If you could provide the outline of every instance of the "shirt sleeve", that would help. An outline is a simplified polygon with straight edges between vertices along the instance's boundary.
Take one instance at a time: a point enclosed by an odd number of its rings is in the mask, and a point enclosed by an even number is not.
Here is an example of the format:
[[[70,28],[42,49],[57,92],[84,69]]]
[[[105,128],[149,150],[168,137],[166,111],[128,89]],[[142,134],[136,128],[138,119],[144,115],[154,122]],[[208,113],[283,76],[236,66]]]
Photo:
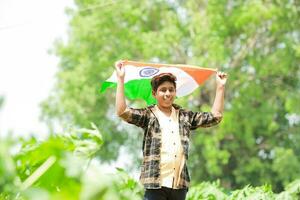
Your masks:
[[[195,112],[189,111],[189,115],[191,126],[191,130],[197,129],[199,127],[209,127],[219,124],[222,119],[222,117],[216,117],[210,112]]]
[[[120,115],[120,118],[129,123],[137,126],[143,128],[147,127],[147,126],[149,119],[147,112],[147,109],[144,108],[140,109],[131,108],[127,107],[124,112]]]

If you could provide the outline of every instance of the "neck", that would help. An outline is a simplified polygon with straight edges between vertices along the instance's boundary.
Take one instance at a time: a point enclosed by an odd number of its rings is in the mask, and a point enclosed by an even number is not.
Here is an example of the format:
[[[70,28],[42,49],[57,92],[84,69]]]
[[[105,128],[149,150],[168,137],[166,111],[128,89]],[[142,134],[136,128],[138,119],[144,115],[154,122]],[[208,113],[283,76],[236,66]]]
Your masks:
[[[160,110],[164,113],[169,114],[171,114],[172,110],[172,106],[168,107],[164,107],[160,105],[157,105]]]

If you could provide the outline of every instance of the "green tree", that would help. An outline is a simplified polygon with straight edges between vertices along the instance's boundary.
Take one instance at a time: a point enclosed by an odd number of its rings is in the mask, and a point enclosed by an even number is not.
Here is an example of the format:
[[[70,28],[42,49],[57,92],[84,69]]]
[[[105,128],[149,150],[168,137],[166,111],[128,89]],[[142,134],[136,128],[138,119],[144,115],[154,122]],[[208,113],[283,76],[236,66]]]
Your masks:
[[[114,62],[119,59],[124,58],[135,60],[156,61],[173,61],[182,58],[176,55],[179,53],[184,55],[180,37],[184,34],[185,29],[176,12],[176,7],[164,1],[125,1],[116,1],[109,3],[102,1],[76,1],[77,9],[67,11],[71,17],[69,38],[67,43],[59,40],[55,43],[55,54],[61,58],[60,69],[57,75],[57,83],[52,93],[49,97],[42,105],[44,114],[42,117],[52,128],[58,122],[64,125],[73,124],[84,127],[91,122],[96,123],[102,131],[106,142],[101,153],[101,158],[105,160],[116,159],[120,145],[126,143],[126,146],[131,147],[131,152],[139,152],[142,142],[136,143],[137,139],[141,141],[141,134],[136,134],[137,129],[129,131],[129,134],[124,134],[124,129],[114,114],[114,90],[104,95],[99,95],[100,83],[110,76],[113,70]],[[174,62],[183,62],[180,59]]]
[[[116,159],[120,146],[128,147],[133,155],[137,155],[141,147],[141,131],[121,123],[114,115],[114,89],[104,94],[99,94],[100,83],[111,75],[114,62],[119,59],[137,60],[155,62],[191,64],[224,70],[229,74],[226,98],[226,109],[223,121],[217,128],[196,130],[193,136],[189,162],[193,182],[220,179],[222,185],[228,188],[235,188],[250,184],[255,186],[270,182],[275,190],[282,190],[285,184],[300,176],[300,172],[297,167],[300,160],[299,131],[300,103],[300,72],[299,68],[300,54],[300,6],[298,1],[226,0],[198,1],[200,0],[174,1],[161,0],[149,1],[144,0],[138,1],[129,0],[108,2],[101,0],[75,0],[76,9],[69,9],[70,23],[69,37],[67,41],[58,40],[55,44],[54,53],[61,59],[55,88],[47,100],[42,103],[43,113],[42,117],[51,127],[58,123],[63,125],[74,124],[82,128],[93,121],[102,131],[106,141],[100,154],[102,160]],[[186,98],[178,99],[177,103],[194,110],[209,110],[214,96],[214,84],[213,80],[192,95]],[[136,101],[130,103],[135,107],[144,106],[144,102]],[[280,165],[282,161],[289,163],[285,169]],[[137,162],[132,164],[139,166]]]
[[[197,134],[194,141],[196,142],[192,158],[194,171],[200,167],[203,173],[196,173],[200,178],[207,177],[211,179],[220,178],[224,185],[231,187],[241,186],[250,183],[256,185],[267,183],[272,183],[275,189],[281,190],[286,179],[290,181],[300,176],[299,171],[293,172],[292,169],[298,165],[299,159],[297,155],[300,147],[293,142],[299,141],[299,106],[296,102],[300,101],[299,72],[299,3],[286,1],[210,1],[206,4],[196,4],[196,1],[188,2],[193,13],[197,13],[202,7],[206,26],[207,33],[199,43],[207,47],[207,66],[215,63],[215,66],[220,66],[229,73],[229,78],[226,109],[223,122],[214,134]],[[278,157],[285,157],[290,166],[284,172],[276,168]],[[200,103],[205,106],[205,98],[201,98]],[[278,146],[287,150],[277,151]],[[197,27],[201,36],[200,30],[206,27]],[[201,157],[199,158],[196,152],[201,152]],[[294,119],[289,118],[294,115]],[[199,55],[197,57],[204,58]]]

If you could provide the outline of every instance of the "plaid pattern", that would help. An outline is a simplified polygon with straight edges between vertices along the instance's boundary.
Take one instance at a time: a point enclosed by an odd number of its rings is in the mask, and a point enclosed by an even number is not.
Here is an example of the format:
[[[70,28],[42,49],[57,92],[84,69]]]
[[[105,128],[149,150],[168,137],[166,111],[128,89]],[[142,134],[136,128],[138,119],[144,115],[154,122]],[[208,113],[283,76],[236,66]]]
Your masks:
[[[154,107],[153,105],[148,107],[140,109],[129,108],[128,107],[120,117],[127,122],[135,125],[142,128],[144,130],[143,149],[143,163],[141,167],[141,173],[140,180],[146,189],[156,189],[161,188],[160,173],[160,160],[161,138],[161,132],[158,120],[153,111]],[[180,106],[173,104],[173,106],[177,112],[179,112],[178,119],[179,117],[179,132],[184,153],[185,160],[188,160],[188,156],[190,136],[190,130],[194,130],[200,127],[209,127],[218,124],[221,120],[221,118],[217,118],[213,116],[211,112],[194,112],[183,109]],[[187,166],[185,161],[183,169],[180,175],[178,188],[188,188],[190,179]]]

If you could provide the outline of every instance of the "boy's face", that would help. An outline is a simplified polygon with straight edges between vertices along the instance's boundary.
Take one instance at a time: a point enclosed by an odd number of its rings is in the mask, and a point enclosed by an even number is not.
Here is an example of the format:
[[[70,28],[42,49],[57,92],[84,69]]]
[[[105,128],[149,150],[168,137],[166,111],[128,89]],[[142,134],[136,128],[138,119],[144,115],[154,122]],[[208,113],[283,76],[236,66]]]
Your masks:
[[[152,93],[154,97],[157,101],[158,104],[163,107],[171,107],[176,96],[176,89],[173,83],[168,81],[165,81],[158,87],[156,92],[153,91]]]

